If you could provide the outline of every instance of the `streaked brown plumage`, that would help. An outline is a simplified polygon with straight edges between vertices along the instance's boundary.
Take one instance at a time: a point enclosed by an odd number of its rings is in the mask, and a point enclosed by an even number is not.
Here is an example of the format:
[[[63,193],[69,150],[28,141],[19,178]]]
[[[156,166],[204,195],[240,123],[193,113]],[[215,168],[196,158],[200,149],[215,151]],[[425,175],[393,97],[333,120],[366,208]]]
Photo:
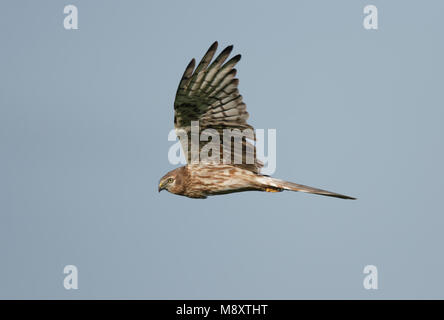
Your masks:
[[[259,174],[263,165],[256,157],[256,148],[246,139],[242,139],[242,151],[240,155],[234,152],[234,143],[231,150],[224,149],[221,138],[220,151],[221,157],[227,153],[232,161],[228,164],[220,162],[202,162],[195,164],[192,160],[191,147],[191,121],[199,121],[199,133],[206,129],[216,130],[222,137],[223,129],[254,129],[246,121],[249,116],[238,90],[239,80],[235,78],[236,73],[235,64],[242,58],[238,54],[225,63],[232,50],[232,46],[225,48],[210,65],[217,48],[217,41],[209,49],[195,70],[195,59],[191,60],[184,73],[178,88],[174,104],[175,113],[174,122],[176,130],[184,130],[187,134],[187,139],[180,140],[183,147],[187,152],[187,165],[168,172],[159,182],[159,192],[165,189],[172,193],[193,198],[206,198],[207,196],[246,191],[256,191],[279,192],[285,190],[297,191],[347,199],[355,199],[348,196],[285,181]],[[199,151],[208,142],[199,142]],[[254,162],[247,161],[248,157],[253,156]],[[254,133],[251,138],[255,141]]]

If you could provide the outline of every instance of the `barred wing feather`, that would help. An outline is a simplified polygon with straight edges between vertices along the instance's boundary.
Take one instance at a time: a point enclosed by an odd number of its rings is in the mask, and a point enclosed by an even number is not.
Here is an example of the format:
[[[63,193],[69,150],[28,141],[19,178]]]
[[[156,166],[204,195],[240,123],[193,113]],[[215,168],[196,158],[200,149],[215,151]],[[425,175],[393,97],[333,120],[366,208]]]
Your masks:
[[[263,165],[256,157],[256,149],[254,145],[255,137],[253,127],[247,123],[249,115],[238,89],[239,80],[235,78],[237,70],[233,67],[241,60],[241,55],[237,55],[225,62],[233,49],[232,45],[227,47],[211,62],[216,52],[218,44],[214,42],[208,50],[196,68],[194,58],[187,66],[178,87],[174,104],[175,115],[174,122],[176,130],[185,130],[188,139],[181,139],[182,145],[187,152],[187,162],[191,163],[191,121],[199,121],[199,135],[203,130],[210,129],[216,130],[219,134],[220,140],[220,151],[221,159],[226,154],[230,154],[230,160],[232,164],[254,172],[258,173]],[[235,143],[231,142],[231,149],[224,148],[222,136],[225,129],[231,129],[234,140],[242,137],[242,153],[234,152]],[[245,139],[241,133],[250,128],[252,135]],[[199,151],[207,142],[202,140],[199,145]],[[253,158],[253,162],[247,161]],[[253,140],[253,145],[249,140]]]

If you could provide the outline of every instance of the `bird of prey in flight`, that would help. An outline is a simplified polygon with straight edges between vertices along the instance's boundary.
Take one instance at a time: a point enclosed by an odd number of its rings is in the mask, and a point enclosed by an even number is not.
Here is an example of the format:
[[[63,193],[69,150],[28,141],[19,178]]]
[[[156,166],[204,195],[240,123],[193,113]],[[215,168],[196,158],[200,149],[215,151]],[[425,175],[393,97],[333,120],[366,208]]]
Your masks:
[[[236,72],[235,66],[242,56],[236,55],[226,62],[234,46],[228,46],[213,60],[218,45],[215,41],[208,50],[196,68],[194,58],[187,66],[179,84],[174,103],[174,124],[180,140],[181,145],[187,157],[187,165],[176,169],[169,172],[160,179],[158,188],[159,192],[165,189],[174,194],[195,198],[204,199],[208,196],[247,191],[281,192],[285,190],[296,191],[346,199],[356,199],[348,196],[274,178],[259,173],[264,164],[256,158],[256,148],[249,140],[255,141],[254,128],[246,122],[249,115],[238,89],[239,80],[235,78]],[[240,149],[235,150],[234,146],[223,145],[222,140],[217,141],[217,148],[212,150],[211,155],[214,151],[221,152],[224,157],[224,161],[219,160],[199,161],[199,156],[206,142],[198,140],[197,144],[194,148],[194,153],[198,156],[193,158],[193,136],[201,137],[202,133],[208,131],[222,135],[228,128],[234,132],[234,136],[242,130],[253,132],[251,136],[242,136]],[[197,130],[193,133],[193,124],[198,123]]]

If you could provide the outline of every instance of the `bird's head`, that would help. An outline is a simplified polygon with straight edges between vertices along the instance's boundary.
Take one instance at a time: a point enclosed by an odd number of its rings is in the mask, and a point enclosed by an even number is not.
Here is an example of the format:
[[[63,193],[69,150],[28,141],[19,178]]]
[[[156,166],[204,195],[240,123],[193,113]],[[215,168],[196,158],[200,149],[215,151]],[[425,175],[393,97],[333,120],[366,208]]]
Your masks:
[[[158,191],[166,190],[172,193],[178,193],[180,188],[181,188],[180,183],[181,185],[181,178],[180,173],[182,172],[179,170],[183,168],[179,168],[169,172],[160,179],[158,187]]]

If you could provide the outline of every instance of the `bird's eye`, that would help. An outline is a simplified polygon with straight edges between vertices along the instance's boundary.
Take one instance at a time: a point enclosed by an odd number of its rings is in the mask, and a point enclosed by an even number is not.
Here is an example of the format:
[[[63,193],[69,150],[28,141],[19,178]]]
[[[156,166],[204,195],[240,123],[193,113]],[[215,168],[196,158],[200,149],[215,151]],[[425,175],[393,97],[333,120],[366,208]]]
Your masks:
[[[168,183],[172,183],[173,182],[173,178],[169,178],[167,181]]]

